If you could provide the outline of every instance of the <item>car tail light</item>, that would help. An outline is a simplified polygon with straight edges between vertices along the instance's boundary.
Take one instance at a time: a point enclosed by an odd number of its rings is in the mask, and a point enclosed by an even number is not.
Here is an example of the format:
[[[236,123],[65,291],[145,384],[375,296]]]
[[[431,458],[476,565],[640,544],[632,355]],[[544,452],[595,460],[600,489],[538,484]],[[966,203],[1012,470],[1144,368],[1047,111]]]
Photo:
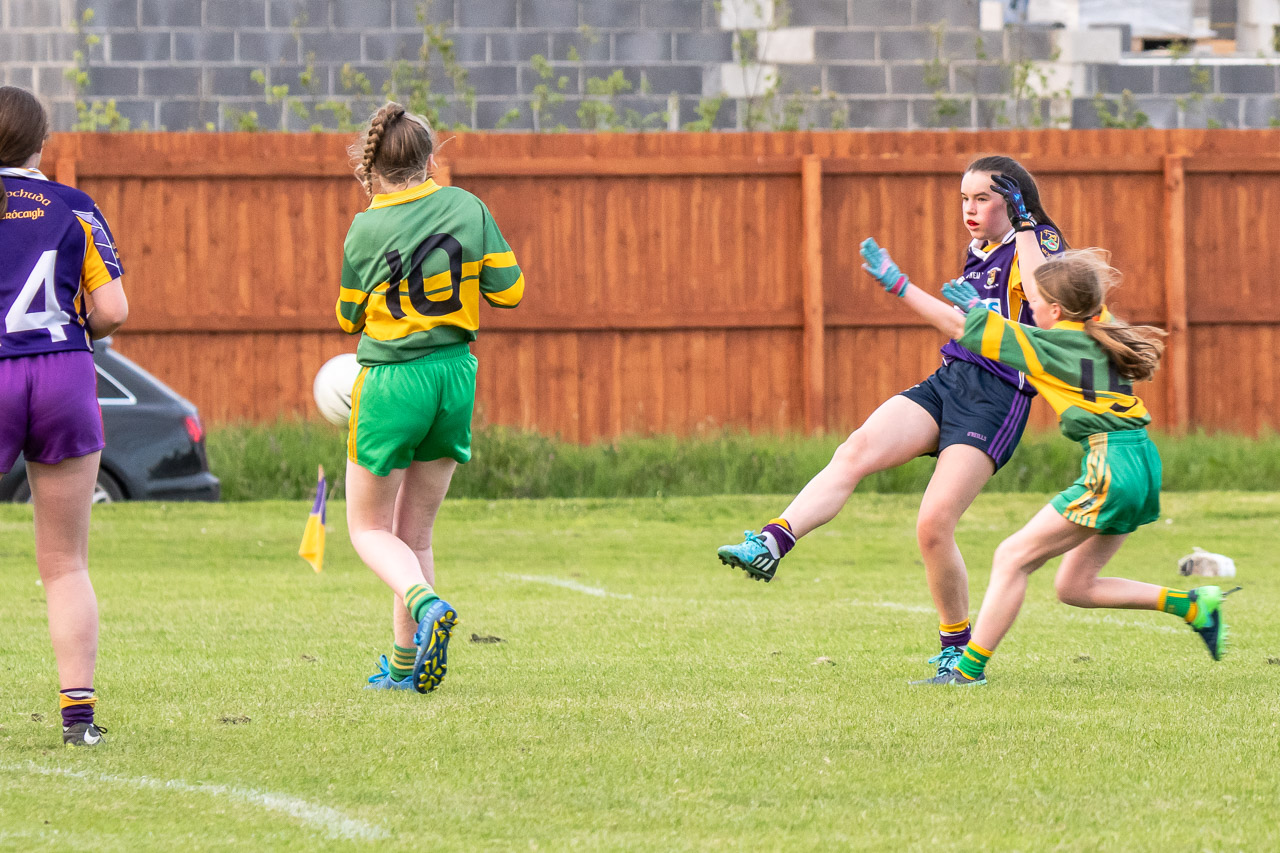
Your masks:
[[[204,431],[198,416],[194,415],[189,415],[184,418],[184,424],[189,435],[193,443],[199,444],[204,436]]]

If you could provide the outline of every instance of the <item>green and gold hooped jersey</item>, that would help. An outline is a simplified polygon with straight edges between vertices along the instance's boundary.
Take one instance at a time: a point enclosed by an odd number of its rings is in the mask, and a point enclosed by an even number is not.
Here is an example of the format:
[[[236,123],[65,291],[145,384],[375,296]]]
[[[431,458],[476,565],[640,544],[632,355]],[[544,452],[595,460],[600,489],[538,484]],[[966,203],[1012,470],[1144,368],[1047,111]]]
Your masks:
[[[471,193],[431,181],[394,193],[376,195],[368,209],[357,214],[345,240],[341,290],[335,311],[341,328],[349,334],[364,333],[356,351],[360,364],[369,365],[411,361],[444,346],[475,340],[478,329],[480,295],[494,307],[515,307],[522,299],[525,281],[512,252],[485,205]]]
[[[1131,384],[1121,378],[1101,347],[1085,332],[1082,322],[1060,321],[1047,330],[1009,321],[993,311],[974,309],[967,314],[964,333],[958,341],[971,351],[1021,370],[1059,416],[1061,430],[1068,438],[1079,440],[1096,433],[1123,431],[1145,427],[1152,419],[1142,400],[1134,395]]]

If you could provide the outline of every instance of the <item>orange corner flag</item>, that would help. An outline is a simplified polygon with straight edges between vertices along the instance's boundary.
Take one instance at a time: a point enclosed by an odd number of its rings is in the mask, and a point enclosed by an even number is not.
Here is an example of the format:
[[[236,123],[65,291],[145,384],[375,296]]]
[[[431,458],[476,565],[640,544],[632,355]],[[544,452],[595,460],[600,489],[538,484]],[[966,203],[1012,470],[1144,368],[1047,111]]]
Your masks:
[[[327,494],[325,475],[321,465],[318,469],[318,481],[314,503],[305,527],[298,554],[310,564],[316,573],[320,572],[323,567]]]

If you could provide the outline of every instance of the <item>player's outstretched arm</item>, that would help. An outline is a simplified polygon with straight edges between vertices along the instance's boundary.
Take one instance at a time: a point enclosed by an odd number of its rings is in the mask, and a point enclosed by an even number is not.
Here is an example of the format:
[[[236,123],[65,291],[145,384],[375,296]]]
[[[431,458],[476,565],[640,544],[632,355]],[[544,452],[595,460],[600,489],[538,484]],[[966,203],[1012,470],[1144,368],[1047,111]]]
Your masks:
[[[907,276],[903,274],[884,249],[878,246],[873,239],[867,238],[861,245],[860,252],[864,261],[863,269],[880,283],[886,291],[901,298],[905,304],[921,316],[924,320],[952,338],[958,337],[964,329],[964,317],[956,312],[949,304],[927,293],[917,286],[912,286]]]

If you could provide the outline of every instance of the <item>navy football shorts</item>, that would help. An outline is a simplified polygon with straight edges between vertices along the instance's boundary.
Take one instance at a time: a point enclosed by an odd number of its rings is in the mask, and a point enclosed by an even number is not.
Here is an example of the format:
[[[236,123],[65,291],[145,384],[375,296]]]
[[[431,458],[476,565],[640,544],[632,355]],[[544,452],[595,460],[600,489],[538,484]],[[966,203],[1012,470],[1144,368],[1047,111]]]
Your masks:
[[[1032,396],[1021,391],[978,365],[962,360],[956,360],[941,367],[923,382],[904,391],[900,394],[922,406],[939,425],[938,452],[953,444],[966,444],[982,450],[993,460],[997,471],[1008,461],[1021,438],[1028,418]]]

